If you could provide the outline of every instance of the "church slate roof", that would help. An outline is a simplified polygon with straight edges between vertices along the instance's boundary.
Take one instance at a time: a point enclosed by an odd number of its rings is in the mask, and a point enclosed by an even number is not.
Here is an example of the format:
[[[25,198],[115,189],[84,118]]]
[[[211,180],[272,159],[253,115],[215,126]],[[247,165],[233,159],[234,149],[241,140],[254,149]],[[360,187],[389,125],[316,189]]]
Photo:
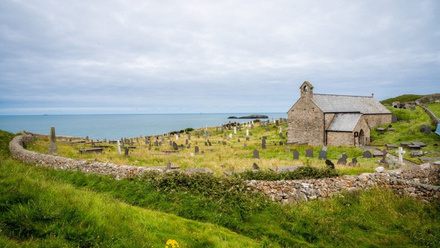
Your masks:
[[[351,113],[348,114],[346,113],[343,114],[336,114],[333,118],[331,123],[327,129],[327,131],[352,132],[354,130],[362,115],[363,114]]]
[[[328,113],[351,113],[374,114],[390,114],[391,112],[378,101],[372,97],[360,96],[331,95],[325,94],[313,94],[313,101],[323,112]]]

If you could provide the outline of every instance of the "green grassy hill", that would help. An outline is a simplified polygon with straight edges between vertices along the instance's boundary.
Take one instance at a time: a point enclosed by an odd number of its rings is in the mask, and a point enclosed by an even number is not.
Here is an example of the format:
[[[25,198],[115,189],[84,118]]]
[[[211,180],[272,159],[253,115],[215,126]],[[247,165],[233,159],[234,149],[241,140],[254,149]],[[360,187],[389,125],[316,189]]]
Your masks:
[[[211,176],[199,176],[191,177],[179,174],[154,175],[130,180],[114,180],[108,177],[64,171],[57,171],[25,164],[11,159],[7,146],[13,135],[5,132],[0,132],[0,247],[164,247],[168,239],[177,241],[181,247],[438,247],[440,243],[440,202],[428,204],[412,199],[398,196],[385,189],[348,193],[327,200],[306,202],[292,206],[281,206],[268,200],[259,194],[246,191],[242,179]]]
[[[397,97],[386,99],[381,101],[382,104],[391,104],[396,101],[402,102],[400,103],[414,101],[424,96],[425,95],[423,95],[405,94]]]

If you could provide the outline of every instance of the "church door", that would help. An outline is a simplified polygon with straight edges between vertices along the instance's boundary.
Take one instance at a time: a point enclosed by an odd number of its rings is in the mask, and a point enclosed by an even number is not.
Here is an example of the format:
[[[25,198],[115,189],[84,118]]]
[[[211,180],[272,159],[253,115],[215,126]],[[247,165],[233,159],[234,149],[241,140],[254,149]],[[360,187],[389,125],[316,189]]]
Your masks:
[[[364,146],[365,144],[365,135],[363,130],[361,129],[359,133],[359,138],[358,136],[359,141],[358,144]]]

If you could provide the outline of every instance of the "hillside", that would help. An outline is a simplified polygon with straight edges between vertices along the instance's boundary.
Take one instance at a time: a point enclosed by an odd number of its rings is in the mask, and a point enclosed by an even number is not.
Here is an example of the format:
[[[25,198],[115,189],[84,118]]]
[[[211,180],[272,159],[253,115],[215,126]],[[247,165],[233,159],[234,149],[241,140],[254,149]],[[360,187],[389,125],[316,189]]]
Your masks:
[[[390,98],[380,101],[382,104],[386,104],[390,105],[394,102],[397,101],[402,103],[405,102],[415,101],[415,100],[419,99],[425,95],[423,95],[406,94],[392,98]]]
[[[176,240],[181,247],[317,247],[414,246],[434,247],[440,245],[440,203],[427,204],[405,197],[400,197],[385,189],[377,189],[364,192],[346,193],[328,200],[307,202],[292,206],[281,206],[266,199],[260,194],[245,193],[241,179],[212,176],[187,176],[172,174],[127,180],[114,180],[108,177],[63,171],[55,171],[18,162],[11,159],[6,147],[13,134],[1,132],[0,193],[0,246],[7,247],[148,247],[163,247],[168,239]]]

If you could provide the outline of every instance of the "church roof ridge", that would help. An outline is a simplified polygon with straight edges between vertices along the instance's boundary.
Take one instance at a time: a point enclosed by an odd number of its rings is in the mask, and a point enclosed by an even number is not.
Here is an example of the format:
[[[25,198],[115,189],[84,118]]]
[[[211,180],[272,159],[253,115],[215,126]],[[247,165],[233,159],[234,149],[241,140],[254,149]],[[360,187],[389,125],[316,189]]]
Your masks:
[[[358,97],[369,98],[373,98],[373,96],[369,95],[371,96],[367,96],[351,95],[345,95],[333,94],[317,93],[312,94],[314,95],[318,95],[333,96],[349,97]]]

